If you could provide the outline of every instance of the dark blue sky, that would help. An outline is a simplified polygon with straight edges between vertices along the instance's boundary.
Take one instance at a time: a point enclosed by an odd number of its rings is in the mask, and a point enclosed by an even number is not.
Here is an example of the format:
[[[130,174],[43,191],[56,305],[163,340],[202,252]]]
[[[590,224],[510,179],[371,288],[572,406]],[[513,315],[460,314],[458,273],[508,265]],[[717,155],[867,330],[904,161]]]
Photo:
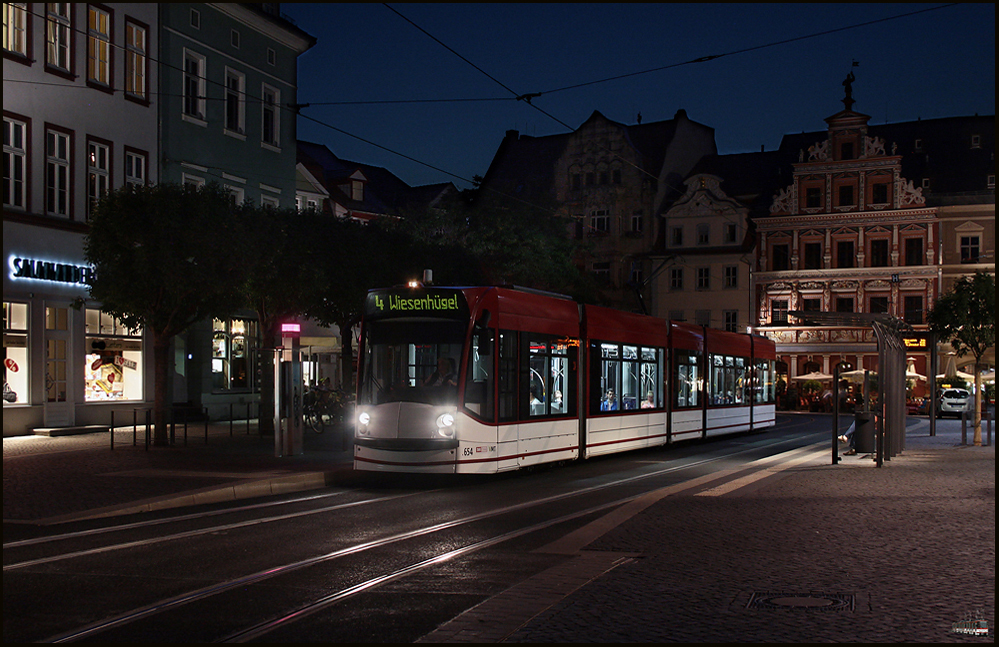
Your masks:
[[[327,145],[338,157],[387,168],[412,186],[450,181],[465,189],[473,175],[484,175],[507,129],[538,136],[570,132],[597,110],[613,120],[632,125],[640,112],[644,123],[672,118],[682,108],[690,119],[714,128],[719,152],[732,153],[776,149],[783,134],[824,129],[824,118],[842,109],[843,80],[852,68],[854,109],[872,116],[871,124],[952,116],[995,114],[995,4],[653,4],[593,3],[474,4],[284,3],[281,10],[319,42],[299,60],[299,102],[309,104],[299,121],[299,138]],[[541,92],[529,104],[514,97]]]

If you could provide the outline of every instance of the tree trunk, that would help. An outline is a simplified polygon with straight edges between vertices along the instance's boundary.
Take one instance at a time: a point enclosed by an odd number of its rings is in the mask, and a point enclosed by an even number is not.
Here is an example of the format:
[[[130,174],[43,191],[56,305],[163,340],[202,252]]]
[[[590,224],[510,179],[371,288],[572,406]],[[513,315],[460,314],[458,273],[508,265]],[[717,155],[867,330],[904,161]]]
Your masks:
[[[157,446],[165,446],[169,445],[168,424],[168,408],[170,404],[168,400],[168,380],[172,379],[174,355],[171,351],[172,336],[153,331],[154,379],[154,396],[153,411],[154,431],[153,444]]]

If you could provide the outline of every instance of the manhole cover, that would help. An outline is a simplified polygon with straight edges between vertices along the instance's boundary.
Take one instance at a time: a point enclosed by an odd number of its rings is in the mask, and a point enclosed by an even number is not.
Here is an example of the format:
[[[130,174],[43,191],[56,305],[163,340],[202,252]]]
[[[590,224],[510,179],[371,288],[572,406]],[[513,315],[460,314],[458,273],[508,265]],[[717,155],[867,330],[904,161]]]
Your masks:
[[[746,609],[793,610],[797,609],[835,611],[854,610],[854,594],[848,594],[811,592],[805,593],[782,591],[778,592],[754,592],[751,596]]]

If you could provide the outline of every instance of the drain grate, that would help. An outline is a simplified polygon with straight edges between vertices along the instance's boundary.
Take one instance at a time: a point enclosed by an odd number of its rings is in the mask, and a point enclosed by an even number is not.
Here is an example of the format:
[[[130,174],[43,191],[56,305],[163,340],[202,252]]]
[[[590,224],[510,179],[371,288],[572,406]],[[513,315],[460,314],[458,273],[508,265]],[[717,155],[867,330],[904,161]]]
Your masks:
[[[813,592],[774,591],[754,592],[746,606],[747,609],[782,610],[848,611],[853,611],[855,607],[855,596],[851,594]]]

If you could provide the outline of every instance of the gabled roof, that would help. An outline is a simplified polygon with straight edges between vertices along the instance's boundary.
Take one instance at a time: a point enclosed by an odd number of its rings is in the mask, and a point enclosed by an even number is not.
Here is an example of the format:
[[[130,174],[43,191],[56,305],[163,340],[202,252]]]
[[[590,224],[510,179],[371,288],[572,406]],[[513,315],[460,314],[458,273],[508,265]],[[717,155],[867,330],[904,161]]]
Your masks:
[[[382,216],[402,216],[406,210],[420,210],[430,207],[446,193],[457,189],[449,183],[413,188],[385,168],[342,159],[338,157],[324,145],[310,142],[298,141],[298,160],[319,179],[328,191],[331,199],[345,211],[369,217]],[[349,186],[354,179],[364,182],[363,200],[353,200]]]

